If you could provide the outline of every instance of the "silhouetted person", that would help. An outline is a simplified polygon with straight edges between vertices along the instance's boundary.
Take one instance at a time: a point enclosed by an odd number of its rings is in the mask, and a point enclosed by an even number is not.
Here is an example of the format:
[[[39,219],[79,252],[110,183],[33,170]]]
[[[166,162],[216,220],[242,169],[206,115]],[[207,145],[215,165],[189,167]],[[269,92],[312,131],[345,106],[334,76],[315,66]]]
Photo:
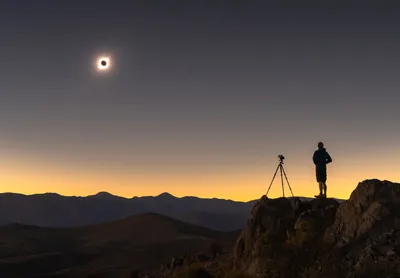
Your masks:
[[[318,146],[318,150],[315,151],[313,157],[313,161],[316,167],[316,177],[317,181],[319,184],[319,188],[320,192],[319,196],[323,196],[326,197],[326,193],[327,187],[326,183],[327,177],[327,170],[326,165],[333,161],[329,154],[324,147],[323,143],[319,141]]]

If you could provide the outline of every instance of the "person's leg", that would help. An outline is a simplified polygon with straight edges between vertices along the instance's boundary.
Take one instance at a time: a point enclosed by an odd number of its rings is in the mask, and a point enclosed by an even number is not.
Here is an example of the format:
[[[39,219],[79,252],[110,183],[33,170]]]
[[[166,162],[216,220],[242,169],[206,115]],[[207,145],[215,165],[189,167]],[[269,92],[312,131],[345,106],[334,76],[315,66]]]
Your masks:
[[[321,171],[320,167],[316,167],[316,179],[319,185],[319,195],[315,195],[317,196],[315,197],[322,196],[323,192],[323,171]]]
[[[322,184],[323,190],[323,194],[321,194],[325,197],[326,197],[326,193],[327,185],[326,187],[327,173],[326,168],[325,168],[321,170],[321,178],[323,179],[320,179],[324,182]]]
[[[323,187],[321,182],[318,182],[319,188],[319,194],[314,196],[317,198],[319,197],[322,196],[322,189]]]

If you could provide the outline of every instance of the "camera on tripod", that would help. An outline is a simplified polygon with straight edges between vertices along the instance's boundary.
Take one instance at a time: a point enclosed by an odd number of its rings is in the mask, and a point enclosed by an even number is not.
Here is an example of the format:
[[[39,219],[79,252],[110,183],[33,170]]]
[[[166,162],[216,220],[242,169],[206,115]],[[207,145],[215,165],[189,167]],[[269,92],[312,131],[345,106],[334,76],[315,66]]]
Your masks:
[[[281,153],[278,157],[280,161],[273,176],[272,180],[270,184],[267,192],[266,195],[267,196],[270,190],[274,180],[279,169],[281,178],[282,191],[283,197],[285,197],[284,186],[284,178],[286,181],[292,196],[293,198],[294,196],[290,185],[285,171],[283,165],[283,161],[285,158]]]

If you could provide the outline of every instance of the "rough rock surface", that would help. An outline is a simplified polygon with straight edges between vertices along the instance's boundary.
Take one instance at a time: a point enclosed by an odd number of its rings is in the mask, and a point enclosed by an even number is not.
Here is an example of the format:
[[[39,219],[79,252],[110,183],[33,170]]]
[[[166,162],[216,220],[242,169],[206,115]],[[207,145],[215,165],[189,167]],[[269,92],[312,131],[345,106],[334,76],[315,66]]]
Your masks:
[[[302,202],[297,199],[268,199],[264,197],[255,205],[247,226],[239,238],[234,251],[234,264],[236,268],[244,270],[253,277],[289,277],[295,273],[300,277],[323,277],[329,274],[342,275],[349,277],[400,277],[400,184],[377,180],[365,180],[358,185],[351,195],[350,199],[340,204],[332,199],[318,198],[308,202]],[[386,274],[385,269],[389,269]]]
[[[290,238],[294,240],[298,244],[308,243],[321,237],[325,231],[325,229],[333,223],[338,205],[339,204],[329,205],[316,209],[312,209],[302,212],[297,219],[294,225],[294,232]]]
[[[332,249],[346,254],[344,255],[343,263],[349,277],[364,275],[363,277],[390,277],[395,274],[400,278],[400,184],[387,181],[373,180],[367,180],[358,184],[357,188],[352,193],[349,200],[341,204],[337,211],[335,221],[325,232],[324,239],[328,244],[333,245]],[[388,269],[396,265],[395,269],[386,274],[381,272],[374,274],[374,268]]]
[[[342,203],[337,210],[336,217],[334,224],[326,231],[325,238],[327,242],[342,246],[354,241],[362,239],[374,239],[378,236],[392,229],[400,229],[400,184],[376,180],[367,180],[359,184],[352,193],[348,201]]]
[[[336,208],[340,205],[338,202],[332,199],[319,198],[308,202],[302,202],[298,198],[290,199],[283,198],[273,199],[269,199],[263,196],[253,209],[246,228],[242,233],[237,242],[234,252],[234,264],[236,268],[243,269],[249,274],[255,276],[263,271],[263,258],[268,249],[282,248],[278,244],[283,244],[289,240],[296,243],[303,243],[315,239],[322,234],[326,227],[333,223]]]

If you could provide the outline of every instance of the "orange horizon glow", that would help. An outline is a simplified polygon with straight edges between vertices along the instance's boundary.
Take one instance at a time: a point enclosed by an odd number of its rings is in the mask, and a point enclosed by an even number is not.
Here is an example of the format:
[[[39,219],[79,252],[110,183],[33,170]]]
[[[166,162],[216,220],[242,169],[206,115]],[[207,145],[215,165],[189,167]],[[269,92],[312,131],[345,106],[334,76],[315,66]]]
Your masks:
[[[259,167],[227,170],[223,171],[194,172],[154,171],[121,172],[111,171],[92,171],[88,169],[70,168],[64,168],[50,164],[8,159],[6,164],[3,160],[0,166],[0,180],[1,192],[9,192],[29,195],[45,193],[55,193],[66,196],[86,196],[105,191],[111,194],[127,198],[147,196],[154,196],[167,192],[177,197],[192,196],[203,198],[211,198],[228,199],[236,201],[248,201],[258,199],[266,193],[277,165],[271,162],[269,167]],[[350,168],[348,163],[340,162],[344,165],[333,164],[328,169],[328,196],[347,200],[358,183],[364,180],[374,178],[396,182],[400,179],[400,175],[392,168],[372,164],[354,169]],[[318,192],[318,186],[314,179],[314,169],[312,165],[284,166],[291,186],[295,196],[312,197]],[[267,197],[275,198],[282,196],[281,177],[277,175]],[[285,181],[285,196],[292,196]]]

